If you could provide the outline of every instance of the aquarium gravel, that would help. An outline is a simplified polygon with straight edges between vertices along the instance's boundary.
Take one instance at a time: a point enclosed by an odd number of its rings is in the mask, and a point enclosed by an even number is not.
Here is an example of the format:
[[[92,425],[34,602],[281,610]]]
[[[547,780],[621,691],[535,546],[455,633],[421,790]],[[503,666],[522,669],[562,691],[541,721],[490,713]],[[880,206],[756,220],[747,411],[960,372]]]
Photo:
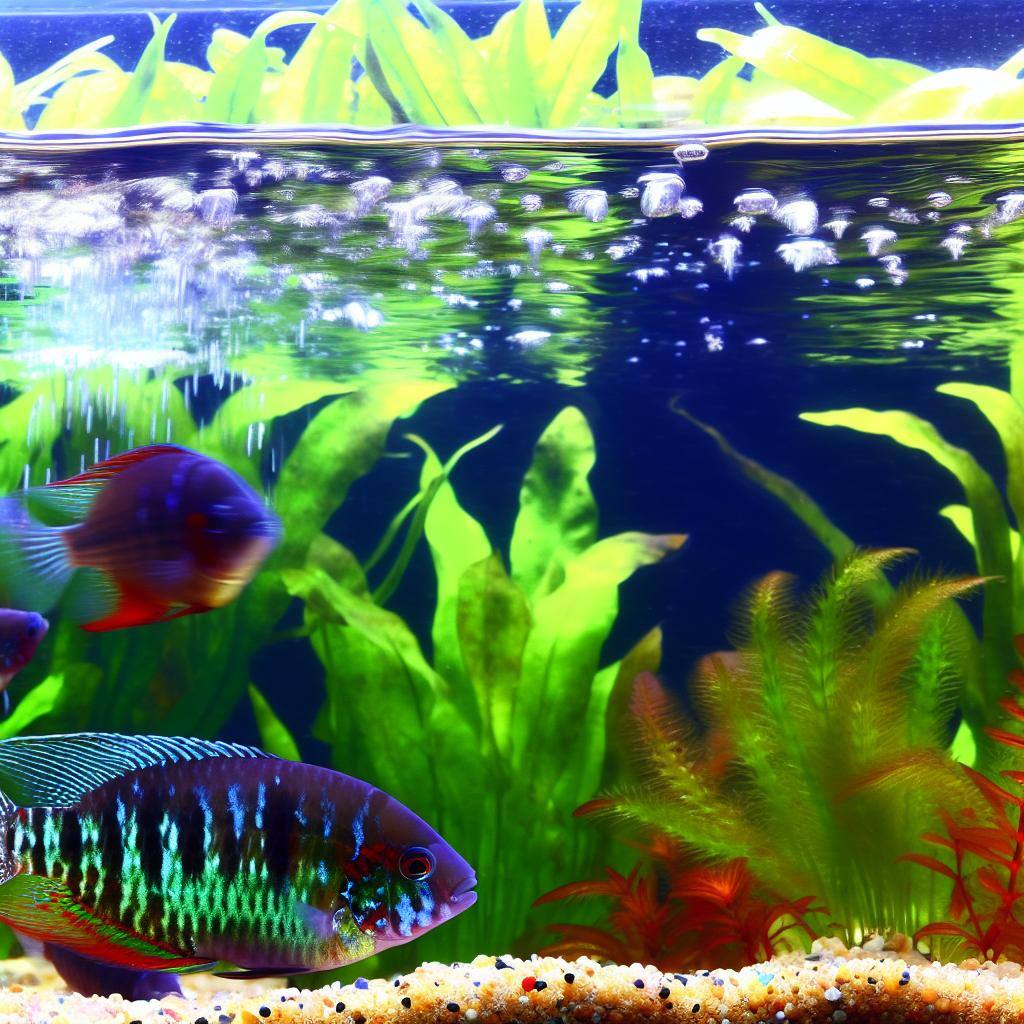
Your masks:
[[[670,974],[644,965],[603,965],[591,959],[478,957],[468,964],[424,964],[414,972],[391,979],[361,979],[346,987],[336,983],[319,989],[261,988],[254,982],[219,993],[216,978],[186,978],[186,996],[140,1002],[65,994],[44,984],[52,974],[47,965],[25,960],[8,964],[0,994],[0,1021],[47,1021],[57,1024],[98,1021],[126,1024],[173,1021],[188,1024],[301,1024],[326,1021],[353,1024],[476,1021],[480,1024],[552,1024],[556,1021],[619,1024],[635,1021],[749,1024],[797,1022],[985,1022],[989,1024],[1024,1020],[1024,974],[1019,964],[966,961],[961,965],[930,963],[899,938],[884,948],[880,939],[849,950],[836,940],[817,940],[810,954],[793,954],[742,969]]]

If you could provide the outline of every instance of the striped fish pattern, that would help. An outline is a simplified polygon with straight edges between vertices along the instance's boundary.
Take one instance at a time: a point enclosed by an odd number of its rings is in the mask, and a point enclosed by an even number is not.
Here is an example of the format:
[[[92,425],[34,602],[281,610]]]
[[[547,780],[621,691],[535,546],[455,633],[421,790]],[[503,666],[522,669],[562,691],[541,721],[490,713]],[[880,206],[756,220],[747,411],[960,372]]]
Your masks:
[[[361,781],[326,769],[269,758],[247,748],[207,745],[208,756],[175,759],[175,748],[153,737],[154,749],[128,747],[108,764],[103,755],[105,740],[79,737],[79,763],[55,781],[34,778],[47,797],[75,795],[75,799],[32,806],[10,805],[4,839],[4,884],[0,886],[0,918],[24,933],[101,961],[142,970],[238,970],[259,973],[291,973],[340,966],[414,937],[473,904],[473,870],[438,834],[392,797]],[[14,759],[31,785],[36,768]],[[9,770],[0,742],[0,787]],[[21,750],[38,753],[23,740]]]

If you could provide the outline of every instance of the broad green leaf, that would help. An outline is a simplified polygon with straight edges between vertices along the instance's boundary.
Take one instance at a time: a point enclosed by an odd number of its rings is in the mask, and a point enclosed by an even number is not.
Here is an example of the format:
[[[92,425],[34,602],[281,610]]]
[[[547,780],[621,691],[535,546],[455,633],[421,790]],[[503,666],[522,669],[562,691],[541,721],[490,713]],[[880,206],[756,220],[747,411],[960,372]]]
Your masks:
[[[119,65],[99,51],[114,40],[114,36],[108,35],[96,39],[70,52],[39,73],[19,83],[14,89],[13,103],[17,109],[23,111],[40,100],[53,89],[77,74],[92,71],[120,71]]]
[[[1024,102],[1024,83],[1004,72],[977,68],[959,68],[930,75],[917,81],[884,100],[870,111],[872,121],[883,123],[978,120],[1012,120],[1019,116]]]
[[[449,73],[458,77],[479,123],[495,124],[500,122],[486,64],[477,50],[473,42],[453,18],[429,0],[413,0],[414,5],[434,35],[448,63]]]
[[[0,53],[0,129],[21,131],[25,127],[20,106],[16,103],[15,86],[15,81],[12,69],[6,59]]]
[[[289,592],[305,601],[307,622],[312,628],[311,641],[327,673],[329,720],[333,731],[334,761],[343,771],[350,758],[366,773],[368,759],[373,773],[364,777],[394,795],[411,793],[418,781],[425,792],[428,807],[433,808],[437,795],[430,781],[435,775],[427,729],[428,717],[436,695],[444,691],[444,685],[423,658],[414,636],[399,617],[335,583],[320,569],[285,570],[282,577]],[[355,737],[366,737],[361,749],[346,750],[359,741]],[[378,742],[376,737],[387,734],[387,743]]]
[[[480,524],[461,507],[451,483],[445,480],[435,495],[426,518],[424,530],[431,553],[437,582],[437,596],[432,631],[435,669],[453,684],[461,701],[470,697],[466,674],[459,651],[457,623],[459,584],[468,567],[489,558],[493,548]],[[420,484],[422,489],[444,472],[436,456],[428,452],[421,471]]]
[[[510,550],[512,578],[533,603],[556,588],[564,581],[566,563],[584,551],[594,542],[597,532],[597,508],[588,480],[596,458],[592,433],[582,411],[571,406],[560,412],[539,438],[520,493],[520,510],[515,524]]]
[[[850,116],[801,90],[792,87],[761,71],[756,71],[739,97],[724,113],[725,120],[730,124],[757,125],[833,125],[853,122]]]
[[[409,415],[425,400],[447,388],[449,384],[420,380],[371,385],[363,391],[341,397],[320,411],[307,426],[281,471],[276,491],[276,504],[286,528],[278,556],[282,566],[304,561],[308,547],[343,501],[351,484],[375,464],[383,452],[388,432],[396,418]]]
[[[392,568],[385,579],[374,592],[374,599],[380,604],[385,604],[398,585],[422,536],[427,516],[433,501],[444,482],[448,480],[453,470],[465,455],[492,439],[502,428],[500,424],[460,447],[447,461],[436,476],[421,487],[410,527]],[[423,439],[411,434],[406,437],[422,449],[427,459],[436,459],[435,453]],[[407,510],[403,509],[389,527],[381,544],[389,541],[389,535],[395,537]]]
[[[622,0],[581,0],[570,11],[551,42],[539,84],[547,114],[546,125],[554,128],[571,126],[577,121],[584,102],[605,70],[609,58],[619,41]]]
[[[249,684],[248,692],[260,737],[262,747],[266,752],[283,759],[297,762],[301,760],[301,753],[290,732],[274,711],[263,695],[254,685]]]
[[[746,36],[720,29],[700,29],[697,34],[702,41],[718,44],[736,57],[764,71],[773,77],[807,93],[835,108],[854,117],[864,116],[874,107],[903,87],[903,81],[890,71],[857,52],[791,26],[772,25]]]
[[[63,673],[48,676],[18,701],[10,717],[0,723],[0,739],[5,739],[21,734],[37,720],[52,712],[61,699],[65,678]]]
[[[168,61],[165,66],[167,71],[180,83],[193,98],[198,99],[205,98],[209,90],[213,77],[211,73],[191,64],[172,61]]]
[[[998,71],[1016,78],[1024,71],[1024,48],[1019,50],[1005,62],[996,69]]]
[[[509,579],[498,553],[468,567],[459,581],[457,600],[457,631],[462,660],[475,691],[485,734],[502,758],[510,754],[513,696],[520,683],[523,652],[531,626],[530,612],[524,593]]]
[[[492,35],[489,62],[494,74],[496,99],[500,103],[504,123],[538,128],[547,124],[547,102],[540,81],[551,45],[551,35],[543,0],[520,0],[519,4],[501,18]]]
[[[341,0],[314,25],[302,45],[277,82],[272,102],[258,109],[262,119],[279,122],[306,123],[347,122],[352,120],[351,108],[355,100],[355,85],[345,69],[350,68],[357,49],[359,30],[352,25],[359,14],[358,0]]]
[[[466,92],[447,61],[443,49],[430,31],[406,10],[403,0],[363,0],[362,11],[366,22],[368,71],[373,79],[379,71],[384,81],[374,83],[383,95],[387,89],[395,96],[403,111],[418,123],[426,125],[466,125],[479,123]],[[369,61],[371,46],[376,64]]]
[[[947,442],[931,423],[912,414],[898,410],[878,411],[861,408],[850,408],[820,413],[802,413],[800,419],[823,426],[838,426],[864,433],[881,435],[905,447],[924,452],[956,479],[962,487],[972,514],[974,536],[977,540],[979,574],[1009,580],[1013,577],[1010,549],[1010,527],[1001,496],[992,479],[969,452]],[[984,613],[986,636],[1013,636],[1008,586],[1003,585],[987,588]]]
[[[888,58],[873,58],[872,62],[899,80],[905,85],[910,85],[929,76],[932,72],[921,66],[905,61]]]
[[[737,77],[745,64],[743,59],[736,57],[729,57],[714,66],[700,79],[694,90],[692,102],[691,115],[694,120],[709,125],[716,125],[728,122],[730,110],[742,99],[750,87],[749,82]]]
[[[255,119],[256,108],[261,96],[264,78],[273,62],[266,43],[267,35],[279,29],[301,24],[315,24],[320,16],[304,12],[279,12],[264,19],[244,45],[230,56],[207,53],[211,68],[215,62],[219,64],[210,87],[204,114],[205,120],[230,123],[252,123]],[[232,36],[231,44],[224,49],[231,50],[238,42]]]
[[[562,732],[567,722],[580,722],[589,706],[602,648],[618,614],[618,587],[640,567],[655,564],[668,554],[679,549],[686,540],[684,535],[658,535],[625,533],[600,540],[567,564],[565,579],[561,586],[533,606],[534,625],[524,651],[521,683],[514,696],[513,718],[533,723],[533,729],[517,731],[514,740],[513,770],[526,772],[540,786],[552,783],[562,761]]]
[[[633,753],[627,738],[628,708],[635,680],[643,672],[657,673],[661,666],[662,650],[662,630],[655,626],[621,660],[600,670],[595,679],[584,725],[575,741],[578,751],[573,760],[579,767],[570,799],[578,806],[592,798],[598,788],[621,783],[627,776],[630,757]],[[605,738],[603,744],[597,737],[603,734]]]
[[[670,404],[671,410],[704,432],[717,446],[723,455],[739,469],[746,477],[784,504],[809,530],[837,562],[848,557],[854,551],[854,541],[834,524],[814,499],[805,491],[791,480],[771,470],[735,449],[719,430],[695,417],[675,401]]]
[[[616,59],[616,73],[618,104],[621,125],[642,125],[651,123],[654,109],[654,77],[650,59],[639,43],[639,29],[641,10],[641,0],[623,0],[623,22]]]
[[[227,452],[241,453],[245,448],[248,431],[253,424],[269,424],[277,418],[285,416],[327,397],[351,393],[355,389],[353,384],[329,380],[314,380],[302,378],[290,378],[285,380],[271,380],[263,379],[238,389],[222,403],[207,431],[215,437],[219,445]]]
[[[78,76],[70,79],[60,86],[44,108],[37,121],[36,128],[40,131],[58,129],[87,130],[97,128],[109,123],[111,113],[129,85],[131,77],[128,73],[116,70]]]
[[[136,125],[143,122],[150,99],[164,77],[163,70],[165,49],[168,35],[176,20],[176,15],[172,14],[162,23],[150,14],[153,30],[153,37],[145,48],[126,88],[103,123],[102,127],[120,127]]]
[[[1006,466],[1006,494],[1018,528],[1009,532],[1011,551],[1015,566],[1014,589],[1018,599],[1014,601],[1015,608],[1024,589],[1024,561],[1017,558],[1014,549],[1020,538],[1019,530],[1024,527],[1024,410],[1012,395],[1003,390],[983,385],[953,382],[941,385],[936,389],[939,393],[971,401],[985,417],[998,434],[1004,451]],[[1017,613],[1014,624],[1015,632],[1024,626],[1024,610]]]

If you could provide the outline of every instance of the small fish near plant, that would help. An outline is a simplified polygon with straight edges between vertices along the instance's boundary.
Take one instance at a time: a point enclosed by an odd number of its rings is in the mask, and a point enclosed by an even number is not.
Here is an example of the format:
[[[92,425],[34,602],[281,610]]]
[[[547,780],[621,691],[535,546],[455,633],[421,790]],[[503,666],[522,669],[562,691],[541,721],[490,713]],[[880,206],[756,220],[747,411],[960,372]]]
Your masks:
[[[918,578],[902,585],[877,609],[872,600],[883,574],[905,551],[855,551],[836,566],[807,598],[797,600],[792,579],[775,572],[752,586],[737,622],[735,650],[707,656],[696,671],[694,694],[704,731],[685,718],[652,676],[641,676],[634,688],[630,715],[639,769],[636,783],[614,789],[582,809],[670,839],[709,871],[703,883],[729,895],[709,920],[740,947],[783,938],[773,906],[796,909],[801,924],[820,933],[835,923],[851,942],[873,931],[897,930],[910,934],[932,918],[949,894],[897,859],[901,853],[926,849],[919,835],[940,825],[939,806],[951,793],[971,790],[947,752],[949,722],[958,683],[954,599],[970,594],[980,584],[977,578]],[[680,895],[691,901],[698,890],[685,891],[703,876],[682,873]],[[740,920],[757,924],[744,941]],[[629,884],[643,897],[644,890],[635,876]]]
[[[815,937],[806,919],[826,912],[808,896],[796,901],[778,899],[757,884],[743,858],[717,865],[703,865],[683,852],[680,844],[656,835],[644,848],[644,861],[626,875],[608,867],[605,879],[570,883],[542,896],[538,904],[583,897],[611,899],[607,928],[573,924],[553,924],[548,927],[560,937],[540,953],[570,959],[585,956],[622,964],[635,962],[654,964],[666,972],[741,966],[763,962],[785,951],[803,946],[798,932]],[[638,679],[635,699],[654,699],[659,685],[653,676]]]

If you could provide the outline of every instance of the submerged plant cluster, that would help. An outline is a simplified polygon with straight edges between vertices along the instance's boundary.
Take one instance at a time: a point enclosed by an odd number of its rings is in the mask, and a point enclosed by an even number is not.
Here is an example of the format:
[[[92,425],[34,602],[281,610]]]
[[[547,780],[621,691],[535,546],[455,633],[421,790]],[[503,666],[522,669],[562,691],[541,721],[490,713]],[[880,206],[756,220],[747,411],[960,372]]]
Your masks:
[[[133,69],[122,68],[103,52],[114,37],[105,36],[62,56],[44,71],[17,82],[8,61],[0,55],[0,128],[17,131],[92,130],[171,122],[254,124],[330,124],[375,128],[401,124],[565,129],[580,126],[635,129],[674,126],[844,126],[930,122],[993,122],[1018,120],[1024,108],[1024,50],[994,69],[964,68],[935,71],[905,61],[869,57],[782,22],[759,3],[755,5],[767,25],[748,37],[720,28],[700,28],[697,38],[725,49],[730,55],[703,75],[656,75],[639,39],[642,0],[576,0],[556,32],[552,30],[543,0],[521,0],[485,35],[474,38],[431,0],[340,0],[323,15],[296,10],[272,13],[248,36],[228,28],[215,29],[201,64],[167,60],[166,45],[176,17],[152,18],[153,36]],[[300,27],[309,29],[292,55],[268,41],[275,32]],[[610,65],[615,87],[608,95],[596,90]]]

